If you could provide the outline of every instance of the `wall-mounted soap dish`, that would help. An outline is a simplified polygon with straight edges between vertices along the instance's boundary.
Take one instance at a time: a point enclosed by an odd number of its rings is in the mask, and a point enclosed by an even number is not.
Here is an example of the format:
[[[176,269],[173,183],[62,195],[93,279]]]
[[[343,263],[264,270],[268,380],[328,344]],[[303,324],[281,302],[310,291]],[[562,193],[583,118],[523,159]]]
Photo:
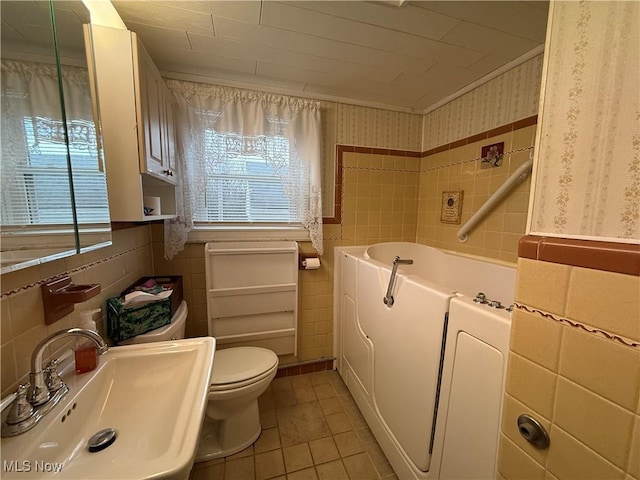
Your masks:
[[[100,284],[75,285],[69,276],[56,279],[41,286],[45,318],[45,323],[49,325],[74,311],[74,304],[84,302],[99,294],[101,290]]]

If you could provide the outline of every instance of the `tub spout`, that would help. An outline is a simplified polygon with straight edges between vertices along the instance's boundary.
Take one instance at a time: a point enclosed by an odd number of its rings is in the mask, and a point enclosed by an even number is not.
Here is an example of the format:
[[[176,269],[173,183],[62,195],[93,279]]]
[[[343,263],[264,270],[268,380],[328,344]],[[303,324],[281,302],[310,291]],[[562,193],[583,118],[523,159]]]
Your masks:
[[[398,265],[403,264],[409,265],[413,264],[413,259],[402,259],[398,256],[396,256],[392,264],[392,271],[390,276],[388,288],[385,296],[383,299],[383,303],[389,307],[391,307],[394,303],[394,298],[392,294],[395,283]]]

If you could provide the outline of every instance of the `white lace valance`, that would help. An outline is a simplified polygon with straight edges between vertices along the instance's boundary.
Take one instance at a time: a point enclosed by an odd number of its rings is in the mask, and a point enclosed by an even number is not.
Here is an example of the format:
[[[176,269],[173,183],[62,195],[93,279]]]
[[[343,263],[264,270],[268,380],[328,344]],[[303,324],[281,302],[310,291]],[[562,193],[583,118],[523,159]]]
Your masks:
[[[169,259],[184,247],[188,233],[194,226],[195,215],[211,188],[212,166],[232,161],[234,144],[246,146],[265,136],[287,138],[290,146],[287,150],[288,168],[276,168],[278,161],[267,150],[263,151],[265,163],[273,168],[273,174],[279,178],[282,188],[295,208],[297,223],[308,230],[314,248],[322,254],[321,163],[321,127],[320,102],[307,99],[233,88],[200,84],[182,81],[168,80],[168,85],[177,99],[178,128],[177,141],[181,167],[181,181],[178,187],[178,219],[165,221],[165,256]],[[220,141],[212,140],[212,131]],[[260,155],[260,149],[254,149],[256,154]]]

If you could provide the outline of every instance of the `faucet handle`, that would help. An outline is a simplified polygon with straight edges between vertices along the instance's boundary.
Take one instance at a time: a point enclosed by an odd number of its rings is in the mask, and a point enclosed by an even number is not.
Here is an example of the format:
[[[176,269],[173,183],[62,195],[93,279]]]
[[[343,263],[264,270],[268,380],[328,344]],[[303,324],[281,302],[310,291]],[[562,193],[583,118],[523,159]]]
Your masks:
[[[482,292],[478,292],[473,300],[474,304],[475,303],[485,304],[489,302],[487,302],[486,295]]]
[[[28,383],[19,385],[16,392],[16,397],[12,404],[6,420],[6,423],[10,425],[14,425],[22,422],[30,417],[33,413],[33,407],[26,399],[27,394],[30,384]]]
[[[65,386],[64,382],[62,380],[59,375],[58,370],[59,359],[54,359],[48,363],[44,370],[45,379],[45,383],[47,387],[50,392],[54,392]]]

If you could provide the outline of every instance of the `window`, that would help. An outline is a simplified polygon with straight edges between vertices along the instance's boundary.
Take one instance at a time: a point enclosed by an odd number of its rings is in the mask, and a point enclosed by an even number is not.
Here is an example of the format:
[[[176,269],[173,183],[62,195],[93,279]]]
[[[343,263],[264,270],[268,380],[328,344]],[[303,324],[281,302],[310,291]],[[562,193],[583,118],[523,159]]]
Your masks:
[[[176,99],[178,122],[177,140],[181,170],[176,219],[165,220],[165,258],[171,258],[184,247],[189,232],[195,227],[201,227],[197,235],[205,236],[212,227],[224,227],[225,234],[234,231],[261,238],[275,230],[287,235],[298,235],[299,230],[305,229],[314,248],[322,254],[321,161],[321,105],[318,101],[261,92],[172,80],[168,84]]]
[[[74,220],[70,201],[71,195],[67,162],[67,153],[62,122],[44,117],[22,117],[23,144],[20,148],[23,161],[16,162],[12,173],[13,181],[3,190],[2,215],[2,224],[19,226],[40,225],[59,225],[72,224]],[[97,151],[88,145],[96,145],[94,123],[82,120],[70,120],[69,125],[69,139],[77,220],[79,224],[85,224],[109,222],[108,203],[104,174],[99,168]]]
[[[195,222],[242,223],[273,223],[302,224],[300,213],[301,209],[296,195],[289,195],[287,191],[292,189],[290,178],[296,169],[295,160],[291,154],[293,147],[289,139],[282,136],[243,136],[236,134],[222,134],[208,128],[205,133],[206,179],[206,191],[204,201],[197,206]]]

